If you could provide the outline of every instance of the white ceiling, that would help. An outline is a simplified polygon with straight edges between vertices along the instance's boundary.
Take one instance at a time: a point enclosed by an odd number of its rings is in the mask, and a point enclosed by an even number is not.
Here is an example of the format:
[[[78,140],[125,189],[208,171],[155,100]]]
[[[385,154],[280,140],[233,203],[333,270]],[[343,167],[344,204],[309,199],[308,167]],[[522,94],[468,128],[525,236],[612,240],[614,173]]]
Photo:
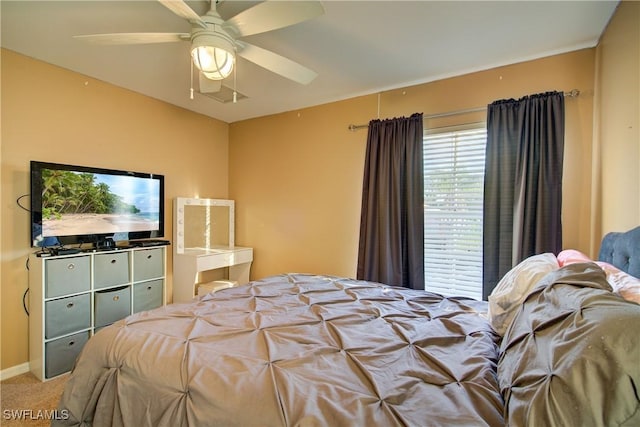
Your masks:
[[[319,75],[311,84],[304,86],[287,80],[240,58],[237,65],[237,90],[248,97],[235,104],[225,104],[198,94],[190,100],[190,62],[188,42],[124,46],[95,46],[71,37],[80,34],[130,32],[189,32],[191,25],[154,0],[134,1],[112,1],[82,0],[60,1],[0,0],[2,47],[229,123],[431,81],[518,62],[594,46],[617,6],[615,1],[324,1],[325,15],[284,29],[247,37],[248,42],[281,54],[316,71]],[[218,6],[218,11],[226,19],[257,3],[227,0]],[[208,10],[208,1],[187,1],[200,16]],[[233,86],[233,79],[227,79],[226,85]]]

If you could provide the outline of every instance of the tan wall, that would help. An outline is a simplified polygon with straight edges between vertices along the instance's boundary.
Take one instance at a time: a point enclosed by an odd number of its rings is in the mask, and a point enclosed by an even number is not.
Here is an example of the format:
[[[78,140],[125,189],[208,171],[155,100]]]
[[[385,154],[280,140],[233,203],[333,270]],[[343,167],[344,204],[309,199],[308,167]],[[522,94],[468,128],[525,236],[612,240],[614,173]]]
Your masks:
[[[1,364],[2,370],[28,361],[28,318],[22,307],[22,296],[28,286],[28,276],[25,263],[29,253],[29,215],[16,204],[16,198],[29,193],[29,160],[37,160],[157,173],[165,175],[166,237],[172,239],[172,199],[177,196],[228,197],[228,124],[62,69],[2,49],[1,136],[1,243]],[[171,273],[171,254],[166,265]],[[21,203],[28,207],[29,199],[23,198]],[[171,278],[167,297],[171,298]]]
[[[602,222],[596,222],[594,228],[597,241],[607,231],[624,231],[640,224],[640,2],[622,1],[602,37],[597,49],[597,93],[600,101],[596,116],[595,148],[597,165],[596,171],[601,171],[602,175],[597,177],[599,209]]]
[[[356,270],[363,167],[367,133],[365,129],[354,132],[347,130],[349,124],[364,124],[377,117],[379,103],[381,119],[421,112],[426,115],[485,106],[495,100],[522,96],[546,91],[580,89],[579,98],[566,100],[566,138],[563,206],[565,246],[588,251],[590,238],[591,200],[591,153],[595,48],[575,52],[397,90],[356,98],[321,106],[230,124],[230,195],[237,203],[237,235],[239,240],[256,250],[251,278],[292,271],[355,276]],[[426,121],[428,127],[436,127],[484,120],[485,112]]]

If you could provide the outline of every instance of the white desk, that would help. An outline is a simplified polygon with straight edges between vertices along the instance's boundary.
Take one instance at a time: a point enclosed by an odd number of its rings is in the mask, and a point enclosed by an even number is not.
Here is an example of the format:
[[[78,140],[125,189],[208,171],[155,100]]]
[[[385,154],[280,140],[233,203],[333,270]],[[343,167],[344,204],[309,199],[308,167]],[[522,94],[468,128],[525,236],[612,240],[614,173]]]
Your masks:
[[[194,248],[184,249],[183,253],[173,253],[173,302],[190,302],[197,293],[196,286],[200,272],[229,267],[229,280],[237,281],[239,285],[248,283],[250,268],[253,258],[253,248],[236,247],[204,249]]]

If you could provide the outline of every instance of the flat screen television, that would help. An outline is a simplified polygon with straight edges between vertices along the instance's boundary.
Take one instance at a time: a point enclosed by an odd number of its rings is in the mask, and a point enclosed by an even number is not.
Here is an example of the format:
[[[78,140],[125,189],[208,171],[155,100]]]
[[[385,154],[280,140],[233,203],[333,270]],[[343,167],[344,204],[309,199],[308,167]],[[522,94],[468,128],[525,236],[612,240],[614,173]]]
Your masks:
[[[92,244],[96,247],[110,247],[117,241],[164,237],[164,175],[90,167],[31,161],[30,165],[31,215],[31,247],[43,247],[79,244]]]

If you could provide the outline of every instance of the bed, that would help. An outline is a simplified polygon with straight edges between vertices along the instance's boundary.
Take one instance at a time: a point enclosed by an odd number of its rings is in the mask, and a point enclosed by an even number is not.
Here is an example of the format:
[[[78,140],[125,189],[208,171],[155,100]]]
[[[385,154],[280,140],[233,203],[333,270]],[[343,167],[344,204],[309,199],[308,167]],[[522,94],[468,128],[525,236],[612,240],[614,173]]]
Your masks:
[[[640,426],[640,347],[639,343],[640,305],[633,301],[639,280],[626,272],[639,261],[640,228],[608,238],[599,265],[576,251],[537,255],[522,262],[501,280],[488,303],[333,276],[285,273],[202,296],[187,304],[176,304],[136,314],[99,331],[85,346],[68,380],[59,408],[69,419],[53,421],[53,425],[130,426],[370,426]]]

